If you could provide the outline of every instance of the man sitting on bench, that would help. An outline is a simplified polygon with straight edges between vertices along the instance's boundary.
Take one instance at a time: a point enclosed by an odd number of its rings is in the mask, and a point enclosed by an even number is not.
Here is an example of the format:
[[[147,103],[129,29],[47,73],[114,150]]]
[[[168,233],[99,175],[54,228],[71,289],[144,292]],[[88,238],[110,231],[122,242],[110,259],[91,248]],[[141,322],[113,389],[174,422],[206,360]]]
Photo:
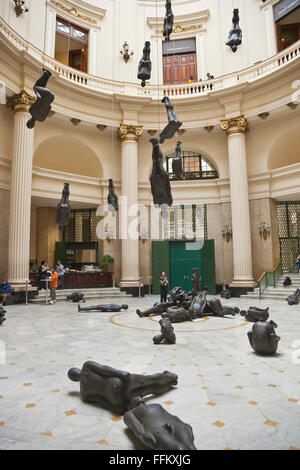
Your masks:
[[[0,290],[1,304],[2,306],[5,304],[8,294],[9,296],[12,292],[12,288],[10,284],[8,283],[7,279],[3,278],[2,277],[0,285]]]

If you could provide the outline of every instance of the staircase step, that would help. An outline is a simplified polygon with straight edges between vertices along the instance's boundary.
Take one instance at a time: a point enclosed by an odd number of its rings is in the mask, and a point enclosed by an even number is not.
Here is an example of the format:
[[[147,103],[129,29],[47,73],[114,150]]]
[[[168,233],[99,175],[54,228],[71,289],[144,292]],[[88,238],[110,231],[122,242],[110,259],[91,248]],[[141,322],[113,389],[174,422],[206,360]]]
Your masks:
[[[75,292],[80,292],[84,294],[85,300],[110,298],[108,299],[121,299],[132,298],[131,295],[121,291],[120,288],[114,287],[109,288],[102,288],[80,289],[65,289],[56,291],[56,301],[67,301],[67,296]],[[42,289],[34,299],[30,300],[31,303],[40,304],[46,302],[46,291]],[[50,300],[50,291],[48,291],[47,299]]]

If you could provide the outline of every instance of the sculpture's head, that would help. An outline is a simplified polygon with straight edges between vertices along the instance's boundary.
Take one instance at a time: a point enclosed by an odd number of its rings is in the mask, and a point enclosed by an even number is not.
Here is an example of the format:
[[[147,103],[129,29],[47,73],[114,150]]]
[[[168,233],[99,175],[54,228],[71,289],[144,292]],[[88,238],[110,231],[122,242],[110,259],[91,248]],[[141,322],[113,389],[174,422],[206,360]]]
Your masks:
[[[34,128],[35,124],[35,120],[32,118],[29,120],[28,120],[26,124],[27,128],[31,129]]]
[[[81,369],[77,368],[72,368],[68,370],[68,375],[69,379],[76,382],[80,381],[81,373]]]
[[[127,310],[128,309],[128,305],[126,304],[122,304],[122,309]]]
[[[154,146],[152,147],[155,147],[159,145],[159,143],[158,139],[154,138],[152,138],[148,141]]]

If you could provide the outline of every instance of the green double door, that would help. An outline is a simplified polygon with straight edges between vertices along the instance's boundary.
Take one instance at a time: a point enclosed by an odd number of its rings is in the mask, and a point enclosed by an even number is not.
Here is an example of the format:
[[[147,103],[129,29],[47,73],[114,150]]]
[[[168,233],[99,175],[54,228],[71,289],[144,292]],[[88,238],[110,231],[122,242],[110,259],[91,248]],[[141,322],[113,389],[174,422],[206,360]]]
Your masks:
[[[198,268],[201,278],[201,288],[206,285],[210,294],[215,294],[216,289],[215,278],[214,240],[205,240],[204,243],[202,241],[194,242],[178,241],[152,242],[152,259],[153,293],[158,295],[160,291],[159,279],[161,271],[165,271],[169,280],[170,289],[177,286],[182,287],[186,292],[192,289],[192,280],[193,268]]]

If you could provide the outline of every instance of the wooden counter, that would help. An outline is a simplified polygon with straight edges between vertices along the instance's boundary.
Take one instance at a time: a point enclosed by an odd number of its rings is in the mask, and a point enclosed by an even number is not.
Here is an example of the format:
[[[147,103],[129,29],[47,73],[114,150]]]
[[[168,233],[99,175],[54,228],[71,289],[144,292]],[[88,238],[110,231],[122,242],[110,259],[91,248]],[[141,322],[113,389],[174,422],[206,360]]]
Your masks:
[[[108,272],[103,272],[101,273],[97,272],[93,273],[85,272],[70,272],[64,274],[64,289],[96,288],[105,287],[112,287],[113,284],[112,279],[112,273]],[[38,288],[40,281],[40,274],[36,273],[30,273],[29,277],[31,285]]]

